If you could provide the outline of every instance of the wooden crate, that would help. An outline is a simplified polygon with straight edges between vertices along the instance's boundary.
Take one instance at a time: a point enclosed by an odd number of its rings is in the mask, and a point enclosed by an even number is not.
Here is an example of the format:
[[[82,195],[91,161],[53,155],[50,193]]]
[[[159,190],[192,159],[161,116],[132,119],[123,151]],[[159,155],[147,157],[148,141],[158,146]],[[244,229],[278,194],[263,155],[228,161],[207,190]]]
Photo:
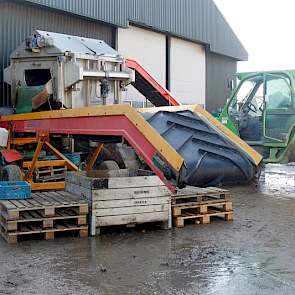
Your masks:
[[[219,217],[223,218],[227,221],[233,220],[234,215],[232,202],[230,192],[219,188],[190,188],[192,187],[178,191],[178,193],[172,197],[172,210],[173,222],[176,227],[183,227],[186,220],[191,220],[198,224],[206,224],[210,223],[212,217]]]
[[[103,178],[103,172],[96,173],[92,174],[96,176],[100,173],[100,177],[87,177],[84,173],[71,172],[67,174],[66,181],[66,191],[84,196],[89,200],[90,212],[91,234],[95,235],[100,233],[100,228],[117,225],[124,225],[128,226],[138,224],[154,222],[161,222],[165,228],[171,228],[171,193],[157,176],[138,176],[128,177],[128,171],[124,170],[115,172],[107,172],[107,177]]]
[[[88,236],[88,200],[73,195],[66,192],[48,192],[46,193],[33,193],[31,199],[23,200],[18,200],[0,201],[0,228],[2,237],[10,243],[16,243],[21,236],[33,236],[40,234],[46,239],[54,239],[56,233],[68,231],[79,233],[80,236]]]

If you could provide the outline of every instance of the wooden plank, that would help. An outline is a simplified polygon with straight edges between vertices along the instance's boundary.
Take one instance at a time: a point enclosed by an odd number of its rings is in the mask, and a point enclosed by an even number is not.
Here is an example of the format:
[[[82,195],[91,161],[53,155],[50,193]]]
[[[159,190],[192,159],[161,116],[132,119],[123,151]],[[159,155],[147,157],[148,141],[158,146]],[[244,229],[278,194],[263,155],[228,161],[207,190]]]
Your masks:
[[[35,200],[33,199],[28,199],[26,200],[36,208],[44,208],[44,206]]]
[[[169,216],[168,215],[168,211],[164,212],[153,212],[142,214],[135,214],[137,213],[126,215],[109,216],[101,217],[96,217],[96,227],[110,226],[115,225],[123,225],[132,224],[134,223],[139,224],[149,222],[167,221]]]
[[[66,205],[71,205],[71,202],[55,192],[50,192],[50,196],[55,200],[61,204]]]
[[[24,220],[26,220],[34,218],[32,214],[31,215],[29,211],[23,211],[20,213],[20,217],[19,221]]]
[[[173,208],[186,209],[193,208],[197,208],[204,205],[209,206],[222,206],[228,204],[232,204],[232,202],[227,200],[218,200],[214,199],[216,200],[208,201],[194,202],[190,202],[175,204],[172,205]]]
[[[45,207],[49,205],[51,204],[46,200],[45,200],[41,197],[38,195],[34,195],[33,200],[41,204],[43,206],[41,207]]]
[[[212,212],[212,210],[210,214],[208,211],[208,213],[204,215],[200,214],[195,214],[197,215],[185,213],[181,218],[185,219],[189,219],[201,217],[207,216],[211,217],[212,216],[224,216],[228,214],[233,214],[233,211],[223,212],[218,211],[216,212]]]
[[[164,196],[162,197],[156,197],[148,198],[150,197],[143,198],[118,200],[113,200],[113,199],[106,201],[96,201],[92,203],[92,209],[107,208],[120,208],[134,206],[146,206],[153,205],[168,204],[170,203],[169,198],[170,197]]]
[[[119,200],[135,198],[152,197],[166,196],[164,195],[170,196],[171,194],[170,190],[167,187],[163,186],[154,186],[156,187],[133,188],[109,189],[97,190],[93,190],[92,193],[92,201],[99,201],[110,200],[110,198],[114,200]]]
[[[33,195],[37,195],[38,197],[43,199],[43,202],[50,206],[55,204],[56,202],[54,201],[44,193],[37,193]]]
[[[66,183],[70,183],[74,184],[90,189],[116,188],[137,187],[162,186],[165,186],[158,176],[145,176],[125,177],[121,177],[99,178],[90,178],[80,173],[71,173],[73,172],[67,174],[66,179]]]
[[[108,183],[108,187],[109,189],[118,188],[130,188],[147,187],[160,186],[164,186],[164,184],[160,179],[158,176],[141,176],[137,177],[134,177],[110,178]]]
[[[73,172],[68,172],[66,176],[66,183],[70,183],[78,185],[88,189],[96,188],[100,188],[107,187],[108,181],[105,179],[97,179],[86,177],[83,173]]]
[[[92,192],[91,188],[86,188],[77,184],[73,184],[73,183],[66,182],[65,184],[65,188],[66,192],[71,193],[80,197],[83,197],[89,200],[91,200],[92,196]]]
[[[47,197],[40,193],[41,194],[37,194],[39,195],[35,197],[36,200],[43,203],[44,205],[44,207],[54,207],[56,203],[56,202],[53,201]]]
[[[63,200],[64,204],[66,201],[66,203],[72,205],[76,205],[80,203],[77,200],[77,199],[70,198],[69,196],[63,193],[55,192],[54,193],[55,195],[62,200]]]
[[[19,202],[23,204],[26,208],[31,208],[34,206],[25,200],[18,200]]]
[[[7,209],[16,209],[17,208],[14,204],[9,201],[1,201],[1,206],[2,206]]]
[[[91,200],[92,192],[90,188],[86,188],[77,184],[73,184],[73,183],[66,182],[65,187],[66,192],[70,193],[74,195],[76,195],[81,198],[85,198],[89,200]]]
[[[51,199],[54,204],[53,206],[56,207],[62,205],[68,205],[69,203],[67,202],[63,203],[65,202],[58,197],[60,196],[57,196],[53,193],[55,192],[52,192],[48,193],[50,192],[46,193],[47,197]]]
[[[34,210],[30,211],[30,213],[34,219],[37,219],[42,218],[42,214],[41,214],[36,210],[32,211]]]
[[[61,221],[66,220],[86,220],[87,215],[65,215],[67,214],[61,215],[62,214],[55,216],[52,217],[32,216],[29,218],[25,219],[21,219],[14,221],[7,221],[7,223],[12,223],[14,222],[18,224],[23,224],[31,222],[42,222],[48,220],[57,220]]]
[[[54,193],[61,197],[68,200],[72,203],[78,203],[80,200],[81,199],[77,196],[69,193],[65,191],[57,191]]]
[[[18,209],[22,209],[27,207],[25,206],[21,203],[16,200],[11,200],[11,203],[15,205]]]
[[[93,210],[92,212],[96,212],[94,213],[97,217],[100,216],[110,216],[134,214],[140,213],[155,212],[168,211],[169,209],[169,204],[164,204],[160,205],[140,206],[127,207],[119,208],[102,208]]]

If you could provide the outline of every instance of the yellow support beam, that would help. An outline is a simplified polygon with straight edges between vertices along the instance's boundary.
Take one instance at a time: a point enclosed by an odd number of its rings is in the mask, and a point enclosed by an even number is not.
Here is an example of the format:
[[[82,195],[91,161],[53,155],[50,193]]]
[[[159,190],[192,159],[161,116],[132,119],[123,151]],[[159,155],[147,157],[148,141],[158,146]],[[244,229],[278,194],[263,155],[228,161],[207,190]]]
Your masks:
[[[97,159],[103,148],[103,144],[99,144],[95,151],[94,152],[90,160],[87,164],[86,169],[86,171],[91,171]]]
[[[51,160],[49,161],[38,161],[35,163],[35,167],[38,168],[50,167],[54,167],[65,166],[66,162],[67,161],[61,160]],[[25,161],[27,162],[23,162],[22,167],[25,168],[30,168],[32,166],[32,162],[30,161]]]
[[[36,166],[35,165],[38,159],[42,148],[45,141],[45,137],[41,136],[38,140],[38,142],[33,158],[31,162],[31,166],[30,166],[27,174],[25,178],[27,180],[25,181],[32,182],[33,180],[33,173]]]
[[[48,182],[44,183],[31,183],[31,190],[34,191],[51,190],[63,190],[65,187],[65,182]]]
[[[34,137],[30,138],[14,138],[11,140],[11,144],[22,146],[21,145],[36,143],[38,142],[38,139]]]

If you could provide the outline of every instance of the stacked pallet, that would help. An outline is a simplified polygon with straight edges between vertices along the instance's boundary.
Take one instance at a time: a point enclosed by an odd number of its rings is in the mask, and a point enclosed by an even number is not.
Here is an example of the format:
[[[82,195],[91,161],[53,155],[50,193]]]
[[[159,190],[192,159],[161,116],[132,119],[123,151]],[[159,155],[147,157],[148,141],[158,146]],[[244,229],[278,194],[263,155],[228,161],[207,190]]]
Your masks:
[[[179,227],[184,227],[186,221],[193,221],[196,223],[206,224],[210,223],[212,217],[219,217],[223,218],[227,221],[232,221],[234,215],[230,191],[218,188],[210,187],[208,188],[189,188],[181,190],[175,195],[172,198],[172,214],[173,218],[174,226]]]
[[[0,230],[1,234],[6,241],[10,243],[16,243],[22,236],[32,237],[40,234],[45,240],[54,239],[57,233],[66,232],[76,232],[82,237],[88,236],[87,213],[88,215],[88,202],[80,197],[64,192],[49,192],[45,193],[36,193],[32,194],[32,198],[24,200],[18,200],[0,201]]]

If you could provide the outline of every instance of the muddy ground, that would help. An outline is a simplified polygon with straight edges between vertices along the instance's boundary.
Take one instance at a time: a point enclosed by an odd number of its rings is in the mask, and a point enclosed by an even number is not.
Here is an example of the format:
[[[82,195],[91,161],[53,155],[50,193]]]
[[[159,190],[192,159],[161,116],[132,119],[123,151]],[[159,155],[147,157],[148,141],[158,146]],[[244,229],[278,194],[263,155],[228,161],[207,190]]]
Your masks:
[[[251,186],[240,186],[231,188],[234,195],[235,221],[231,223],[220,221],[216,221],[209,225],[190,225],[182,229],[174,229],[170,231],[153,230],[106,234],[101,237],[84,239],[64,238],[53,241],[29,241],[10,246],[0,239],[0,294],[204,294],[295,294],[295,205],[294,176],[281,182],[279,173],[270,183],[263,180],[259,187]]]

